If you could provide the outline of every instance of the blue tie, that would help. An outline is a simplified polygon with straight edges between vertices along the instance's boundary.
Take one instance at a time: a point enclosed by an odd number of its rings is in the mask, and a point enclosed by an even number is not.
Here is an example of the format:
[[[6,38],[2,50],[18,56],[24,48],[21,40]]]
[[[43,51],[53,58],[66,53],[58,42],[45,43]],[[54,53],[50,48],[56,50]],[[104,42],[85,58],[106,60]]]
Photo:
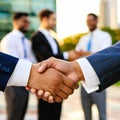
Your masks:
[[[87,47],[87,51],[91,51],[92,45],[92,40],[93,34],[91,33],[88,43]]]
[[[27,58],[27,51],[25,41],[25,37],[22,37],[22,41],[24,52],[24,58]]]

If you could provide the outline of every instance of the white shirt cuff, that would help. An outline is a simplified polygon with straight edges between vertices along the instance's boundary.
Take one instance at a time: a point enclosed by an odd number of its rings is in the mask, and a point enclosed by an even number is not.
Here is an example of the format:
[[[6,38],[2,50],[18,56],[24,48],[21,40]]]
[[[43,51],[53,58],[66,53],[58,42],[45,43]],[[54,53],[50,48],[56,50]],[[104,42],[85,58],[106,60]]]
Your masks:
[[[31,69],[32,63],[24,60],[20,59],[17,64],[14,71],[9,80],[7,84],[7,86],[27,86],[27,84],[28,82]]]
[[[95,71],[89,62],[86,58],[82,58],[77,60],[76,60],[79,64],[83,73],[85,80],[86,81],[81,81],[81,82],[83,86],[87,92],[88,93],[89,93],[99,90],[99,86],[100,84],[99,79]]]
[[[67,52],[63,52],[63,56],[65,60],[68,60],[69,56],[69,53]]]

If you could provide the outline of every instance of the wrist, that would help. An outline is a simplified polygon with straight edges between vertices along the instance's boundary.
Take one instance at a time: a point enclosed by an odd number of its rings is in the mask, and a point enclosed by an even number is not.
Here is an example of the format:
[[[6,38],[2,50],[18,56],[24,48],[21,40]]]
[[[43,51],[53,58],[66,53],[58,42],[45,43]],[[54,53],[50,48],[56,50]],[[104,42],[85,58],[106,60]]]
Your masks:
[[[33,87],[37,85],[34,84],[36,84],[35,79],[34,81],[36,74],[36,72],[38,68],[37,65],[33,64],[31,68],[31,69],[28,82],[27,85],[27,86],[35,88]]]
[[[83,73],[82,72],[81,68],[77,61],[73,61],[72,63],[74,67],[74,70],[79,80],[79,81],[84,80],[85,80],[84,77]]]
[[[27,85],[28,86],[30,87],[31,85],[32,80],[31,82],[31,80],[33,76],[33,73],[34,65],[32,65],[31,68],[29,77]]]

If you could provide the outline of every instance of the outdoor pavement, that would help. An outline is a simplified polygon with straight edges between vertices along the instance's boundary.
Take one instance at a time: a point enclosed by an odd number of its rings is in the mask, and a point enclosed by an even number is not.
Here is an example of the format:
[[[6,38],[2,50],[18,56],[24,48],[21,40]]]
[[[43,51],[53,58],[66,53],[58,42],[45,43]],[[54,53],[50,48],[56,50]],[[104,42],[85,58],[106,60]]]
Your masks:
[[[83,113],[80,100],[80,91],[78,90],[77,89],[73,95],[68,98],[70,99],[65,100],[63,104],[63,107],[61,120],[84,120]],[[110,87],[107,91],[107,110],[108,120],[120,120],[120,87],[117,87],[113,86],[115,87]],[[27,113],[25,117],[25,120],[37,120],[37,100],[35,96],[34,95],[30,95],[29,105],[28,108]],[[4,94],[2,93],[0,93],[0,120],[6,120],[5,101],[4,96]],[[93,106],[92,111],[93,109],[93,120],[98,120],[98,113],[96,107],[97,106]]]

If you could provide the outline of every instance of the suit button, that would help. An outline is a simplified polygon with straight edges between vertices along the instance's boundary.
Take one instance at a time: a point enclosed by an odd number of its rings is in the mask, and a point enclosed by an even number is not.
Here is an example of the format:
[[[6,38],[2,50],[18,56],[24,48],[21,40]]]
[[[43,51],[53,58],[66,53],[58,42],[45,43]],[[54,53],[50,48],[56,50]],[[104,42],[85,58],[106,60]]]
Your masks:
[[[1,66],[1,71],[6,72],[8,72],[6,73],[10,72],[10,68],[3,66],[2,68]]]

